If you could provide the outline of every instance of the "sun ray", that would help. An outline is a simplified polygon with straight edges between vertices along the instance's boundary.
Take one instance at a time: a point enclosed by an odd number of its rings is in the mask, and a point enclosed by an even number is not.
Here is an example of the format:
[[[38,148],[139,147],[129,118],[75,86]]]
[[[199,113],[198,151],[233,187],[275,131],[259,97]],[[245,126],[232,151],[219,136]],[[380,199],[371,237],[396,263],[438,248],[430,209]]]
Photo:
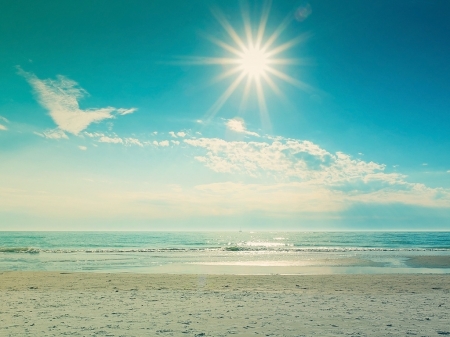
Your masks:
[[[295,45],[300,43],[306,40],[309,35],[310,34],[303,34],[299,36],[275,48],[271,50],[266,52],[267,57],[271,57],[291,48]]]
[[[184,57],[182,58],[181,59],[177,61],[176,61],[171,62],[175,64],[190,65],[238,65],[241,63],[239,59],[233,58],[227,58],[205,57]]]
[[[217,76],[213,79],[212,83],[216,83],[221,81],[241,71],[242,70],[238,67],[234,67],[224,72]]]
[[[267,67],[267,71],[278,77],[283,80],[307,92],[312,92],[313,88],[309,85],[290,76],[286,74],[271,67]]]
[[[246,2],[241,1],[241,13],[244,24],[244,28],[247,40],[247,49],[249,49],[253,48],[253,37],[251,25],[250,21],[248,3]]]
[[[269,116],[262,86],[261,82],[259,77],[255,79],[255,84],[257,93],[258,103],[260,111],[260,115],[262,123],[263,128],[267,130],[271,130],[271,124]]]
[[[272,34],[263,45],[261,48],[262,52],[263,52],[267,51],[270,47],[276,40],[287,27],[292,20],[291,16],[287,16]]]
[[[251,86],[253,78],[249,76],[247,76],[247,80],[244,89],[239,110],[242,111],[246,108],[249,96]]]
[[[219,98],[213,105],[206,114],[207,115],[207,119],[209,120],[214,117],[214,116],[220,109],[242,81],[246,75],[243,73],[238,76],[239,77],[234,80],[227,89]]]
[[[215,17],[229,35],[242,50],[246,50],[247,48],[246,46],[242,40],[228,21],[219,10],[213,10],[212,12]]]
[[[262,76],[263,78],[271,88],[279,97],[284,98],[285,98],[285,96],[272,79],[266,74],[268,73],[266,73],[262,74]]]
[[[243,53],[244,52],[240,51],[232,46],[212,36],[206,34],[203,36],[215,44],[221,47],[226,50],[231,52],[237,56],[240,57],[242,57]]]
[[[258,30],[255,44],[255,48],[260,49],[268,19],[270,11],[271,5],[271,1],[264,1],[264,5]]]
[[[308,65],[311,63],[310,61],[306,59],[294,58],[287,58],[283,59],[279,58],[274,58],[272,59],[268,58],[266,64],[271,65],[269,64],[278,65]]]

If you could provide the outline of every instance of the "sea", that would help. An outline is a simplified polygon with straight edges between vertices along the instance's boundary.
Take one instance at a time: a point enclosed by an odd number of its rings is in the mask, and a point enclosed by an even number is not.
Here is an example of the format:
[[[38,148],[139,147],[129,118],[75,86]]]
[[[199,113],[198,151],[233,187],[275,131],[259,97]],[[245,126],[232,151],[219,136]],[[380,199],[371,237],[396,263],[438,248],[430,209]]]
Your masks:
[[[421,261],[432,261],[437,258],[447,262],[450,257],[450,232],[293,232],[271,231],[199,232],[23,232],[2,231],[0,235],[0,272],[11,271],[35,271],[128,273],[230,274],[362,274],[409,273],[450,273],[450,266],[445,264],[417,263],[417,257]]]

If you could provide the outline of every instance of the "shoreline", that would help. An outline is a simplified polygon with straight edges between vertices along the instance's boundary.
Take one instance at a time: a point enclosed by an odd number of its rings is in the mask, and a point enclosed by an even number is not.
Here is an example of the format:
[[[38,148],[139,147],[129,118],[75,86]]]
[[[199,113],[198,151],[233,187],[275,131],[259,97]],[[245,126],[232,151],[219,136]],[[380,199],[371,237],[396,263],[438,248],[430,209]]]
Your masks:
[[[76,290],[95,291],[100,289],[104,291],[117,290],[119,286],[124,291],[130,287],[136,290],[185,290],[189,291],[201,289],[205,291],[227,291],[231,290],[240,291],[263,291],[274,292],[278,291],[301,292],[320,292],[333,293],[339,284],[339,291],[357,293],[380,293],[425,292],[438,289],[450,293],[450,274],[376,274],[372,275],[362,274],[303,275],[284,275],[274,274],[270,275],[202,274],[174,274],[108,273],[64,272],[42,271],[2,271],[0,275],[0,292],[37,290],[46,291],[55,291]],[[384,283],[386,287],[379,287]],[[229,288],[232,283],[234,288]]]

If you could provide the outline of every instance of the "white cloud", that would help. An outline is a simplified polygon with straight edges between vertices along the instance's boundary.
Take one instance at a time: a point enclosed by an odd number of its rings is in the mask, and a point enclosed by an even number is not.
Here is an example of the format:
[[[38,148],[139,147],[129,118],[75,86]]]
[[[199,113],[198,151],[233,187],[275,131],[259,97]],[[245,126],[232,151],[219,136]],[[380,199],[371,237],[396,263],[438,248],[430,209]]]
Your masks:
[[[251,136],[260,137],[259,133],[248,131],[245,126],[245,122],[241,119],[239,118],[235,118],[227,121],[226,124],[227,129],[234,132],[246,134]]]
[[[134,108],[126,109],[122,108],[118,108],[120,109],[117,109],[117,113],[121,115],[131,114],[132,113],[136,111],[138,109]]]
[[[50,115],[59,128],[64,131],[77,135],[92,123],[101,121],[105,119],[114,118],[113,112],[122,115],[134,112],[136,108],[128,109],[107,107],[96,109],[88,109],[84,110],[80,109],[78,101],[88,94],[84,89],[83,89],[74,81],[59,74],[55,80],[50,79],[42,80],[33,74],[26,72],[19,68],[19,74],[25,77],[25,78],[33,88],[36,94],[39,103],[48,110]]]
[[[422,163],[422,166],[428,166],[428,163]]]
[[[134,138],[125,138],[125,144],[128,145],[136,145],[142,147],[143,147],[143,145],[138,139]]]
[[[251,176],[257,176],[269,173],[273,175],[277,175],[288,178],[293,177],[305,179],[307,175],[316,175],[318,168],[329,166],[332,155],[318,146],[308,141],[287,140],[284,142],[275,141],[271,143],[263,142],[252,142],[236,141],[228,142],[224,140],[215,138],[200,138],[198,139],[185,139],[184,142],[190,145],[206,149],[207,151],[206,155],[195,157],[206,164],[206,166],[217,172],[228,172],[245,173]],[[339,161],[342,166],[342,162],[347,159],[344,155],[339,155]],[[313,178],[309,176],[309,181]]]
[[[115,137],[102,136],[98,141],[100,142],[107,143],[122,144],[125,142],[121,139],[123,138]]]
[[[182,138],[186,136],[186,133],[181,131],[179,132],[177,132],[177,136],[179,137],[183,137]]]
[[[155,131],[151,134],[156,135],[159,133],[156,131]]]
[[[179,145],[180,143],[180,142],[175,140],[171,140],[171,144],[172,143],[176,145]]]
[[[78,146],[79,149],[83,151],[86,151],[87,149],[87,147],[85,146]]]
[[[169,141],[167,140],[166,140],[159,142],[159,143],[158,145],[162,147],[166,147],[169,146]]]
[[[322,198],[340,198],[342,202],[350,203],[361,202],[392,203],[396,202],[426,206],[450,207],[450,191],[430,188],[420,184],[407,182],[404,175],[386,172],[386,165],[359,159],[352,159],[349,155],[339,152],[333,154],[328,152],[312,142],[279,138],[270,142],[257,142],[227,141],[215,138],[202,138],[198,139],[184,139],[185,143],[195,147],[204,149],[204,154],[193,157],[212,170],[219,173],[235,173],[260,179],[265,178],[272,178],[286,186],[296,186],[308,190],[310,195],[316,195],[317,190],[321,196],[317,198],[317,202]]]
[[[89,136],[87,137],[93,138],[102,137],[106,135],[102,133],[98,133],[96,132],[94,133],[84,132],[84,135]]]
[[[9,129],[5,126],[1,124],[0,125],[0,130],[5,131]]]
[[[9,123],[9,120],[2,116],[0,116],[0,121],[2,121],[6,123]]]
[[[169,134],[170,135],[175,138],[177,138],[176,134],[174,133],[176,132],[170,131]]]
[[[107,143],[122,144],[127,146],[131,146],[133,145],[143,147],[144,145],[142,141],[136,138],[129,137],[123,138],[118,137],[118,136],[113,133],[112,135],[106,135],[102,133],[94,133],[84,132],[83,134],[91,138],[98,138],[98,142]],[[151,143],[149,142],[143,142],[149,144]]]
[[[68,139],[68,136],[62,130],[58,129],[48,129],[50,130],[46,130],[41,133],[35,132],[33,133],[41,137],[49,139]]]

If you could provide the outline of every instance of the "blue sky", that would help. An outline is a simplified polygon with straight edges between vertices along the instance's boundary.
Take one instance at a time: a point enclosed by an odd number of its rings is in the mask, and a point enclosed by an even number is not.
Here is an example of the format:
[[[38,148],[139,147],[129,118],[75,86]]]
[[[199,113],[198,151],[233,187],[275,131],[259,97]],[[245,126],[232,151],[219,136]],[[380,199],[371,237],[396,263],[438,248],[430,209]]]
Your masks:
[[[273,1],[151,1],[79,1],[73,2],[10,1],[1,5],[0,25],[0,230],[214,230],[257,229],[300,230],[450,230],[450,95],[450,46],[448,42],[450,3],[446,1]]]

